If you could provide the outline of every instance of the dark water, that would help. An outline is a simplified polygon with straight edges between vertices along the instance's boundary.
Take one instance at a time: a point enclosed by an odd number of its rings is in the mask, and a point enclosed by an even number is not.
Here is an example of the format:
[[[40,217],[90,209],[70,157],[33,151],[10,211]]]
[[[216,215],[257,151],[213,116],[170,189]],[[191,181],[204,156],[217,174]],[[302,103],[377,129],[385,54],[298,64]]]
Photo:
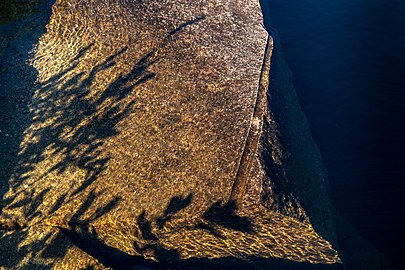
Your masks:
[[[399,0],[386,1],[382,0],[339,0],[331,1],[309,0],[293,0],[287,1],[273,0],[267,2],[274,25],[280,36],[287,61],[294,74],[294,81],[301,105],[310,123],[312,133],[321,151],[329,173],[333,199],[336,209],[356,227],[359,233],[397,265],[401,266],[401,245],[404,241],[403,234],[403,198],[405,191],[403,183],[405,176],[403,128],[404,124],[405,48],[405,1]]]

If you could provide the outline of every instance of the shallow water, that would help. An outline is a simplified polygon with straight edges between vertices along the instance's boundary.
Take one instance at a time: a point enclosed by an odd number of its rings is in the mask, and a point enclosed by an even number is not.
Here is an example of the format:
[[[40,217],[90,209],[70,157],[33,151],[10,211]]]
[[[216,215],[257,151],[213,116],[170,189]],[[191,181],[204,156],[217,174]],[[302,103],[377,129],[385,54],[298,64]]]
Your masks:
[[[404,2],[392,1],[388,4],[383,1],[350,1],[346,0],[330,1],[271,1],[271,15],[282,39],[287,60],[294,73],[295,84],[303,108],[309,119],[314,136],[323,154],[329,173],[335,205],[356,227],[363,236],[394,260],[399,261],[399,252],[394,249],[400,241],[401,223],[400,195],[404,192],[399,180],[403,179],[400,156],[402,144],[401,131],[402,78],[403,64],[405,56],[402,49],[404,38],[399,25],[405,25],[402,15],[404,11]],[[16,48],[22,56],[19,61],[23,64],[23,58],[28,56],[31,47],[18,43]],[[15,137],[13,145],[7,140],[8,145],[12,145],[17,149],[20,137]],[[62,27],[60,31],[69,31]],[[59,52],[58,57],[65,56]]]
[[[289,1],[273,0],[268,2],[274,26],[278,31],[283,44],[283,50],[293,74],[294,82],[302,108],[309,120],[312,132],[321,151],[328,170],[335,207],[350,221],[367,240],[399,265],[401,252],[397,247],[402,241],[402,206],[401,196],[405,191],[401,182],[404,178],[402,153],[404,149],[402,127],[405,121],[403,116],[405,55],[404,47],[405,37],[403,30],[405,23],[405,1],[351,1],[347,0],[327,1],[310,0],[304,1],[293,0]]]
[[[162,261],[169,261],[196,256],[206,257],[277,258],[315,263],[336,263],[339,259],[329,243],[324,240],[308,225],[256,206],[252,217],[236,217],[234,203],[225,203],[245,144],[245,134],[251,124],[251,112],[256,106],[257,81],[265,73],[260,60],[268,43],[267,34],[261,26],[261,14],[257,2],[243,8],[226,1],[207,1],[204,5],[199,2],[172,1],[162,6],[158,1],[73,1],[58,1],[39,18],[34,14],[6,29],[5,50],[0,56],[3,64],[0,82],[2,99],[0,119],[10,118],[0,124],[5,136],[0,137],[1,154],[0,158],[0,241],[0,267],[45,267],[53,263],[42,258],[63,258],[70,265],[83,265],[72,261],[79,257],[70,253],[71,244],[53,243],[60,231],[76,246],[96,258],[102,257],[107,267],[120,260],[143,260],[140,255]],[[218,231],[214,224],[229,228],[236,234]],[[56,246],[59,250],[56,256],[45,251]],[[122,251],[119,259],[111,251],[113,247]],[[198,223],[201,216],[207,223]],[[4,229],[14,231],[5,235]],[[192,232],[189,237],[183,228]],[[31,20],[39,22],[35,28]],[[248,152],[253,151],[248,143]]]

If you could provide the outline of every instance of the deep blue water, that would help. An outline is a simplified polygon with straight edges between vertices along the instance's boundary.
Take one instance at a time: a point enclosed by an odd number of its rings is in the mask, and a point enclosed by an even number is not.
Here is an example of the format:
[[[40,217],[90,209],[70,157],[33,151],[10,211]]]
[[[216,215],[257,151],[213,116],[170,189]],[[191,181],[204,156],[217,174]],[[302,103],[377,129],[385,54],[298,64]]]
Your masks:
[[[272,0],[267,2],[274,27],[278,30],[287,62],[292,70],[294,82],[301,106],[309,121],[312,133],[320,149],[329,174],[334,205],[357,229],[360,234],[395,263],[401,266],[401,259],[404,223],[404,184],[405,178],[404,137],[403,128],[404,124],[405,48],[405,0],[333,0],[329,1],[313,0]]]

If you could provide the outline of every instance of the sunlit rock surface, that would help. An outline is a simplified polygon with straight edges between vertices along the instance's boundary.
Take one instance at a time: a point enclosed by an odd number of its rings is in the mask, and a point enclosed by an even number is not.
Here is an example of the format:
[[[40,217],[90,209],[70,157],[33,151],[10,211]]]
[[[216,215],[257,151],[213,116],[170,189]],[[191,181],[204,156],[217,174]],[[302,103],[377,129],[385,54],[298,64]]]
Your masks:
[[[190,268],[207,267],[213,269],[233,264],[240,269],[277,265],[314,269],[329,267],[340,267],[338,254],[324,238],[333,233],[328,226],[321,226],[322,238],[311,226],[311,220],[326,218],[322,214],[305,207],[311,201],[306,192],[288,188],[301,178],[312,177],[288,164],[288,142],[283,141],[277,121],[271,108],[271,95],[268,91],[273,42],[263,27],[259,1],[126,1],[104,0],[100,1],[58,0],[52,7],[52,13],[44,34],[35,43],[27,63],[36,70],[36,81],[28,85],[35,91],[24,113],[29,119],[22,133],[15,164],[9,172],[1,172],[8,179],[2,179],[3,195],[0,222],[0,266],[5,268],[48,267],[71,269],[77,266],[83,267],[125,269],[141,265],[151,268]],[[327,198],[324,188],[312,187],[319,198]],[[317,181],[299,181],[313,185]]]

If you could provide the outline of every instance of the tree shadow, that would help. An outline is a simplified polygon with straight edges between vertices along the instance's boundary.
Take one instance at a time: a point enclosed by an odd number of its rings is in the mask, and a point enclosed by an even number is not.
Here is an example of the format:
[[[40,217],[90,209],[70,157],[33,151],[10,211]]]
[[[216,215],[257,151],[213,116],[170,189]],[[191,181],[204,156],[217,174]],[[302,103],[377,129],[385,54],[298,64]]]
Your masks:
[[[32,104],[32,127],[41,126],[37,129],[31,128],[28,134],[32,139],[25,143],[23,151],[20,152],[13,180],[9,182],[12,187],[18,187],[29,178],[29,172],[33,171],[37,165],[49,158],[48,152],[61,158],[50,167],[43,171],[41,178],[52,173],[62,174],[73,165],[86,173],[81,185],[71,192],[71,196],[78,194],[90,186],[105,169],[110,158],[102,153],[106,139],[118,135],[117,124],[132,112],[138,101],[128,98],[133,89],[155,78],[156,74],[147,70],[158,60],[157,53],[157,48],[152,49],[141,57],[126,74],[119,75],[99,94],[95,96],[90,90],[91,85],[96,82],[97,75],[106,70],[114,69],[118,60],[127,50],[126,46],[106,58],[91,68],[90,72],[81,72],[73,76],[69,75],[78,67],[81,60],[92,48],[94,43],[84,45],[72,59],[65,69],[37,86],[36,97]],[[190,25],[201,21],[205,17],[198,17],[179,26],[169,33],[169,37]],[[53,123],[46,125],[42,122],[48,118],[53,118]]]
[[[193,195],[190,193],[189,195],[183,198],[182,196],[176,196],[171,199],[168,206],[167,207],[164,212],[161,216],[156,218],[156,223],[159,228],[159,229],[163,229],[164,225],[169,221],[170,221],[175,214],[179,212],[185,208],[191,203]]]
[[[0,267],[12,268],[26,260],[26,255],[34,251],[34,255],[46,260],[51,259],[63,258],[71,247],[71,243],[75,244],[75,240],[70,237],[66,237],[62,234],[68,230],[60,225],[41,225],[25,226],[18,224],[9,230],[13,232],[7,235],[5,230],[0,230],[0,244],[1,258]],[[115,197],[111,200],[103,205],[98,206],[95,210],[92,210],[96,196],[101,196],[101,192],[96,193],[93,189],[84,201],[75,212],[71,213],[71,215],[65,226],[73,229],[85,227],[92,222],[107,214],[117,206],[120,201],[120,197]],[[30,258],[31,261],[25,266],[28,270],[34,267],[51,267],[43,263],[34,262],[39,258]],[[48,229],[44,229],[39,237],[34,239],[32,237],[30,231],[44,228],[48,226]],[[89,211],[93,213],[84,219],[84,214]],[[21,245],[27,241],[31,243],[28,245]],[[52,230],[52,227],[60,229],[58,231]],[[31,209],[35,210],[32,206]]]
[[[154,233],[153,225],[157,225],[156,219],[147,219],[145,209],[138,217],[136,222],[137,226],[140,231],[141,244],[135,241],[133,244],[135,250],[139,255],[130,255],[116,248],[106,245],[100,238],[94,228],[87,224],[72,224],[70,228],[59,228],[63,234],[69,238],[72,243],[107,267],[114,269],[189,269],[195,270],[200,269],[297,269],[319,270],[323,269],[338,270],[344,270],[343,265],[339,263],[331,264],[313,264],[306,262],[298,262],[285,259],[268,258],[252,255],[242,258],[235,256],[228,256],[217,258],[206,258],[194,257],[186,259],[182,259],[180,253],[177,249],[168,247],[160,242],[159,230]],[[239,230],[238,226],[231,228],[228,223],[238,219],[237,214],[233,212],[234,207],[225,205],[219,202],[212,205],[205,215],[210,217],[214,216],[217,217],[221,213],[225,213],[220,222],[220,226],[225,225],[228,229],[235,230]],[[177,213],[186,208],[184,202],[193,196],[190,195],[185,197],[177,196],[173,197],[164,212],[167,213],[172,211],[175,202],[180,202],[181,208],[175,208]],[[188,230],[203,229],[200,224],[206,224],[206,222],[197,222],[197,225],[187,227]],[[156,260],[145,258],[144,254],[153,254]],[[243,221],[244,226],[249,221],[246,217]],[[220,239],[226,238],[223,234],[219,236]],[[231,218],[226,222],[224,221],[228,218]],[[208,230],[213,229],[210,226]],[[244,232],[247,229],[242,228]]]
[[[103,70],[114,67],[116,58],[126,51],[126,47],[111,55],[91,69],[87,76],[82,72],[64,82],[60,79],[70,71],[76,68],[80,60],[93,45],[89,44],[83,48],[79,52],[73,59],[69,67],[43,83],[39,88],[38,96],[43,95],[47,97],[45,101],[38,99],[34,101],[33,107],[38,109],[32,125],[40,125],[45,118],[57,115],[56,119],[51,125],[43,126],[30,134],[36,140],[31,140],[25,145],[24,150],[20,153],[14,181],[10,181],[10,186],[17,188],[24,183],[24,187],[13,196],[4,200],[5,209],[9,212],[18,208],[23,208],[23,216],[26,223],[38,216],[45,214],[38,210],[47,195],[56,192],[58,196],[57,200],[47,211],[46,215],[53,215],[62,205],[70,202],[81,193],[88,189],[106,167],[109,157],[101,156],[105,139],[118,134],[116,126],[131,110],[136,101],[132,100],[122,105],[119,101],[128,96],[131,89],[153,78],[155,74],[146,70],[157,60],[151,60],[152,53],[147,54],[139,60],[127,74],[118,76],[97,99],[88,99],[89,88],[98,73]],[[56,191],[46,187],[41,190],[41,186],[30,186],[24,182],[28,177],[30,171],[35,169],[38,164],[48,158],[46,149],[52,149],[53,153],[63,157],[41,173],[43,177],[53,172],[60,174],[73,165],[86,172],[82,182],[72,190],[65,192]],[[95,199],[94,189],[88,194],[88,199]],[[67,129],[71,130],[68,141],[64,134]],[[56,91],[56,89],[63,89],[66,91]],[[103,108],[106,104],[110,105]]]
[[[0,35],[0,151],[0,213],[3,206],[7,204],[3,201],[3,197],[8,189],[8,180],[12,174],[14,168],[18,161],[18,154],[24,134],[24,130],[29,126],[32,116],[29,111],[30,100],[33,94],[35,86],[35,82],[38,72],[31,66],[27,63],[31,57],[33,46],[38,43],[39,39],[46,31],[45,25],[49,22],[52,13],[51,8],[53,1],[25,0],[20,1],[7,0],[1,2]],[[16,16],[19,14],[25,16]]]
[[[116,63],[115,59],[126,51],[126,47],[108,57],[102,62],[93,67],[87,76],[83,73],[79,73],[60,85],[60,78],[78,65],[80,58],[93,45],[89,44],[81,50],[71,63],[71,66],[64,71],[43,83],[44,87],[39,90],[38,96],[47,96],[46,101],[39,99],[33,104],[34,108],[39,108],[39,113],[34,117],[41,121],[48,116],[57,115],[56,122],[35,131],[32,135],[36,140],[29,143],[20,157],[17,179],[24,182],[26,173],[34,169],[35,165],[47,158],[44,149],[51,148],[54,154],[60,154],[63,158],[42,174],[46,175],[53,172],[62,173],[72,164],[86,171],[86,181],[71,194],[76,194],[82,191],[91,184],[104,169],[109,159],[108,157],[99,157],[102,152],[105,139],[118,134],[116,126],[124,117],[128,115],[136,102],[135,100],[123,105],[118,102],[126,97],[134,87],[153,78],[156,75],[145,70],[157,60],[151,60],[152,53],[148,54],[139,60],[127,74],[118,76],[105,90],[98,98],[94,99],[89,98],[90,92],[89,87],[94,81],[97,74],[106,69],[113,68]],[[65,134],[66,130],[71,130],[68,141]],[[54,91],[59,88],[70,90],[68,91]],[[34,121],[33,125],[40,124]],[[102,109],[106,105],[110,106]]]
[[[139,254],[143,254],[147,251],[153,253],[159,262],[177,262],[181,259],[178,251],[174,249],[166,249],[160,242],[159,236],[153,232],[153,226],[156,225],[158,232],[164,230],[165,224],[175,218],[175,215],[183,210],[192,203],[192,193],[184,197],[180,196],[176,196],[171,199],[162,216],[148,220],[144,209],[137,219],[138,228],[142,239],[148,242],[141,246],[134,241],[134,248]],[[251,220],[247,217],[242,217],[236,213],[236,205],[232,203],[225,203],[218,201],[205,211],[200,218],[197,218],[197,222],[186,221],[177,225],[178,228],[171,228],[177,230],[181,228],[186,228],[189,230],[204,230],[218,238],[225,239],[227,238],[218,230],[218,226],[222,228],[237,231],[254,234],[254,232]]]
[[[237,208],[235,202],[223,203],[222,201],[218,201],[212,205],[203,215],[203,219],[209,222],[214,223],[228,229],[239,231],[241,232],[254,233],[251,220],[249,218],[240,216],[235,212]]]
[[[116,77],[101,91],[95,94],[91,90],[92,85],[98,82],[97,77],[101,73],[115,68],[122,55],[126,54],[127,46],[121,48],[93,66],[88,71],[78,72],[80,64],[93,48],[94,44],[90,43],[83,46],[69,62],[63,70],[35,86],[35,97],[30,104],[31,111],[26,116],[32,120],[25,132],[26,140],[17,157],[13,175],[9,184],[14,193],[2,202],[2,212],[0,218],[0,242],[21,254],[12,260],[11,264],[4,262],[5,267],[17,266],[31,250],[50,258],[60,258],[65,255],[70,246],[66,239],[51,232],[46,233],[41,239],[32,240],[29,246],[19,247],[19,243],[27,240],[29,227],[41,225],[42,220],[61,210],[64,205],[82,202],[76,211],[63,213],[67,219],[68,228],[59,223],[52,225],[74,241],[81,234],[87,235],[85,239],[99,239],[95,231],[90,229],[90,223],[107,214],[119,204],[121,198],[116,196],[99,206],[96,199],[107,192],[95,187],[94,183],[106,168],[110,157],[103,152],[106,140],[120,133],[116,126],[134,110],[137,101],[130,97],[133,90],[155,78],[156,74],[148,70],[158,59],[157,48],[151,50],[138,59],[129,71]],[[61,191],[37,183],[53,174],[61,175],[73,167],[77,170],[85,173],[80,183]],[[191,196],[183,202],[174,200],[160,220],[168,220],[191,201]],[[52,160],[52,165],[42,168],[35,184],[30,182],[30,172],[35,171],[38,165],[55,156],[60,157]],[[138,221],[145,239],[153,241],[154,234],[148,231],[148,220],[140,214]],[[160,255],[167,257],[170,252],[150,242],[149,246],[139,247],[140,251],[152,248]],[[204,18],[197,18],[181,25],[168,33],[169,37]],[[55,245],[60,245],[59,251],[52,251]],[[6,230],[15,232],[5,235]],[[51,123],[47,125],[47,119],[52,119]],[[61,246],[60,242],[65,240],[65,244]],[[43,205],[47,197],[47,206]],[[163,42],[170,42],[169,38]],[[35,224],[31,223],[35,218]]]
[[[65,213],[70,217],[68,223],[75,228],[80,225],[71,224],[87,224],[110,212],[119,203],[120,199],[117,195],[104,205],[94,205],[97,197],[101,196],[104,192],[93,189],[88,190],[101,172],[105,169],[109,158],[99,156],[102,152],[105,139],[117,134],[116,126],[131,110],[136,101],[132,100],[123,106],[119,101],[128,96],[133,88],[154,78],[155,74],[146,69],[156,61],[151,59],[153,52],[149,53],[140,59],[127,74],[118,76],[97,99],[88,99],[89,88],[98,73],[103,70],[114,67],[116,58],[126,52],[126,47],[108,57],[104,61],[93,67],[87,76],[82,72],[62,83],[61,79],[78,65],[81,59],[93,45],[89,44],[80,50],[71,62],[70,66],[41,85],[38,95],[47,95],[46,103],[41,99],[35,100],[33,106],[40,112],[35,115],[33,126],[39,123],[49,115],[58,115],[56,121],[50,125],[35,130],[32,135],[36,140],[30,141],[18,158],[19,162],[15,181],[9,183],[16,188],[29,177],[25,176],[40,162],[47,158],[45,149],[52,149],[53,153],[60,154],[63,158],[43,172],[43,177],[53,172],[62,173],[73,164],[86,172],[84,179],[81,184],[74,189],[65,192],[57,191],[58,197],[53,204],[43,208],[43,203],[46,196],[53,196],[53,190],[49,187],[44,188],[33,186],[28,186],[3,202],[7,211],[2,213],[3,219],[10,219],[5,223],[0,219],[0,228],[11,231],[22,230],[31,226],[30,222],[35,218],[43,219],[58,211],[64,205],[73,202],[80,195],[83,202],[79,208],[73,213]],[[40,239],[32,241],[31,245],[18,248],[18,243],[23,241],[13,239],[13,235],[1,237],[0,241],[9,245],[16,244],[11,249],[17,250],[22,254],[29,254],[30,248],[46,257],[63,257],[67,252],[69,244],[59,246],[60,237],[49,232]],[[8,215],[15,209],[23,209],[22,223],[18,218]],[[65,140],[63,134],[68,129],[72,130],[69,141]],[[92,208],[96,208],[88,218],[82,220],[82,216]],[[28,237],[27,233],[20,232],[21,238]],[[108,102],[109,106],[104,109],[99,108]],[[15,257],[13,265],[17,265],[19,260]],[[54,248],[55,244],[59,245],[56,254]],[[10,265],[0,263],[0,266],[10,267]],[[54,91],[59,88],[67,91]],[[59,227],[63,233],[67,231]]]
[[[198,17],[192,20],[186,22],[180,25],[170,32],[169,35],[171,36],[182,30],[186,27],[190,25],[194,24],[205,19],[205,16],[202,16]]]

